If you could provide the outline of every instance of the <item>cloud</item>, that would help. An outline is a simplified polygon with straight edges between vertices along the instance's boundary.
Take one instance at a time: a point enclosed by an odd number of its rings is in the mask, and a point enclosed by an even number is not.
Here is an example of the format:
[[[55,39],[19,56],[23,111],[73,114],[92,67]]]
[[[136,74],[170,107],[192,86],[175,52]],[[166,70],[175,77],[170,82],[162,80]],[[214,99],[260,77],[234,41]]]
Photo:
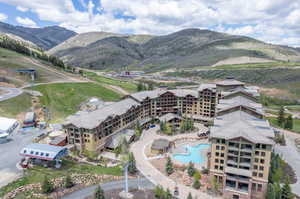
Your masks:
[[[2,2],[20,7],[29,9],[38,16],[40,20],[51,21],[59,25],[77,32],[100,31],[123,33],[152,34],[166,34],[186,28],[204,28],[228,33],[232,34],[245,35],[266,41],[275,43],[282,42],[289,45],[297,43],[300,36],[300,4],[299,0],[254,0],[250,1],[240,0],[133,0],[77,0],[83,9],[77,10],[75,7],[72,0],[53,0],[49,1],[41,0],[0,0]]]
[[[26,17],[24,18],[18,16],[17,18],[16,16],[16,20],[18,23],[27,27],[36,28],[38,27],[36,23],[32,20]]]
[[[26,12],[30,9],[20,6],[17,6],[16,9],[22,12]]]
[[[0,13],[0,21],[5,21],[7,19],[7,15],[2,13]]]

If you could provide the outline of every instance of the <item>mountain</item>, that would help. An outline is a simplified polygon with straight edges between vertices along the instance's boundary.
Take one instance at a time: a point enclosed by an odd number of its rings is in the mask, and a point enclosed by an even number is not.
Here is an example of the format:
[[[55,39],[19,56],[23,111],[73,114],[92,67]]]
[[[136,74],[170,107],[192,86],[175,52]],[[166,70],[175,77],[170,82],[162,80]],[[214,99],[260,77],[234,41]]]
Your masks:
[[[50,49],[68,39],[76,35],[77,33],[58,26],[52,26],[41,28],[31,28],[19,26],[14,26],[6,23],[0,22],[0,33],[2,33],[14,35],[33,43],[43,49],[46,50]]]
[[[193,29],[186,29],[174,33],[162,36],[138,35],[124,35],[109,33],[86,33],[77,35],[67,40],[49,51],[51,53],[61,58],[71,65],[96,69],[119,69],[126,66],[148,70],[162,70],[170,68],[178,68],[200,66],[208,66],[217,65],[226,59],[226,63],[230,63],[230,59],[234,59],[234,63],[247,63],[247,60],[254,62],[289,61],[300,61],[300,52],[293,48],[269,44],[257,40],[249,37],[232,35],[207,30]]]

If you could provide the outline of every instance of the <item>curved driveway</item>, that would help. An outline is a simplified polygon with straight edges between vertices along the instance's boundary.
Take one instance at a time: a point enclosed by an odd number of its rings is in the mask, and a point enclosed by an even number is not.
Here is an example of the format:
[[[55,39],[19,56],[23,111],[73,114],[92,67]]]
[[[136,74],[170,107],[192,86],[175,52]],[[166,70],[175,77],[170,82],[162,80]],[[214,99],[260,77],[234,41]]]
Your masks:
[[[17,88],[13,88],[5,87],[0,86],[0,90],[4,90],[5,92],[4,94],[0,95],[0,101],[3,101],[17,96],[23,93],[22,89]]]
[[[148,160],[144,152],[147,145],[151,144],[154,139],[161,138],[172,139],[190,137],[194,137],[198,136],[194,133],[190,134],[182,134],[175,136],[170,137],[166,136],[157,135],[156,132],[158,129],[158,127],[155,127],[144,132],[140,140],[136,142],[132,145],[131,150],[134,154],[136,161],[136,165],[140,172],[154,184],[157,185],[161,185],[165,189],[169,189],[173,191],[176,184],[173,180],[169,178],[156,169]],[[205,193],[186,186],[182,184],[177,184],[179,189],[179,194],[178,198],[182,199],[187,198],[190,192],[194,198],[203,199],[219,199],[219,197],[212,196]]]

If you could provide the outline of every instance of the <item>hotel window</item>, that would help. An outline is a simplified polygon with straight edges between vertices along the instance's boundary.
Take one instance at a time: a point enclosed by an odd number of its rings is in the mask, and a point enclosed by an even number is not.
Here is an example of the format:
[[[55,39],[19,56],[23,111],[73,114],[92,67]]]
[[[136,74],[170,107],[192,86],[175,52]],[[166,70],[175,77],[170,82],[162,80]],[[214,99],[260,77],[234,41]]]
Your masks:
[[[262,149],[266,149],[266,145],[264,144],[262,144]]]
[[[259,177],[263,178],[261,177],[263,177],[263,173],[259,173]]]
[[[261,166],[260,165],[259,170],[263,171],[265,169],[263,168],[265,167]]]
[[[215,163],[219,163],[219,159],[215,159]]]
[[[220,166],[220,170],[223,170],[223,166]]]
[[[260,163],[264,164],[265,160],[264,162],[264,159],[260,159]]]
[[[265,152],[261,152],[261,156],[265,156]]]
[[[258,164],[259,160],[258,158],[257,158],[255,158],[255,162],[257,162]]]
[[[257,184],[257,191],[260,191],[261,193],[262,189],[262,184]]]
[[[221,153],[221,157],[224,157],[224,153]]]
[[[253,172],[252,174],[253,176],[257,176],[257,172]]]
[[[219,156],[221,154],[218,152],[216,152],[216,156]]]
[[[218,169],[218,165],[215,165],[214,169],[215,167],[216,171]]]
[[[255,151],[255,155],[259,156],[257,155],[259,155],[259,151]]]
[[[252,183],[252,190],[255,191],[256,191],[256,183]]]
[[[223,146],[222,145],[221,150],[225,150],[225,146]]]
[[[257,170],[258,168],[258,166],[256,165],[254,165],[254,169]]]
[[[219,150],[220,148],[220,146],[218,145],[216,145],[216,150]]]
[[[222,158],[220,161],[221,164],[224,164],[224,160]]]

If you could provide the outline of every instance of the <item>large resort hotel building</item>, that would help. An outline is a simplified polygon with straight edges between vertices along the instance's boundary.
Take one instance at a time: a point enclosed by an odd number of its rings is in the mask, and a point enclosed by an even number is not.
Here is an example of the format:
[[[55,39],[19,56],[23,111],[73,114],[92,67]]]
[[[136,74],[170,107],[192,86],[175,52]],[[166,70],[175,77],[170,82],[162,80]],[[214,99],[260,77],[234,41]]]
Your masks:
[[[259,95],[257,87],[247,87],[243,83],[233,79],[227,79],[215,84],[203,84],[194,90],[183,89],[167,90],[157,90],[140,92],[127,96],[122,100],[90,112],[81,111],[67,118],[64,127],[68,135],[68,140],[69,144],[74,144],[77,149],[83,149],[91,151],[99,151],[103,150],[108,139],[119,131],[132,126],[138,121],[142,125],[153,118],[157,118],[170,113],[179,115],[184,118],[185,117],[193,118],[195,122],[208,123],[211,125],[209,139],[211,146],[208,161],[208,166],[211,176],[216,178],[222,189],[225,198],[241,199],[264,198],[268,181],[269,168],[273,143],[274,133],[268,122],[264,118],[263,106],[259,102]]]

